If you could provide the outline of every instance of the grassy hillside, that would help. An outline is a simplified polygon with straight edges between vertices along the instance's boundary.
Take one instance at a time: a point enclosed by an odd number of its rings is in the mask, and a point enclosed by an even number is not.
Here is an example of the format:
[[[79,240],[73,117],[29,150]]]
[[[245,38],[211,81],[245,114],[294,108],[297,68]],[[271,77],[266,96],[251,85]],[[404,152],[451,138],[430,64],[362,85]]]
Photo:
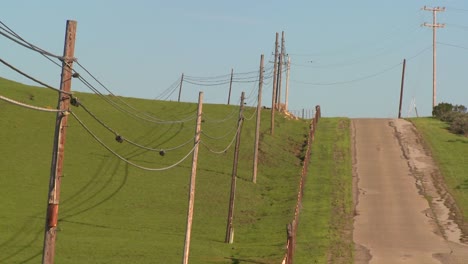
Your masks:
[[[299,220],[295,263],[353,263],[352,225],[353,221],[352,180],[352,169],[350,143],[350,120],[345,118],[322,118],[319,122],[315,140],[312,146],[312,154],[304,192],[302,211]]]
[[[179,263],[182,258],[184,240],[189,178],[191,167],[191,156],[174,169],[158,171],[147,171],[130,166],[102,147],[70,115],[65,154],[56,255],[56,263],[170,263]],[[199,156],[195,209],[190,256],[190,263],[280,263],[283,256],[286,239],[285,226],[292,218],[301,166],[299,156],[307,131],[308,123],[304,121],[288,120],[277,114],[275,136],[269,136],[269,112],[263,110],[261,152],[257,184],[251,183],[251,175],[255,119],[246,120],[242,135],[234,220],[235,235],[234,244],[224,244],[233,154],[233,148],[220,155],[210,151],[222,151],[232,140],[237,119],[238,106],[203,105],[203,133]],[[41,258],[55,114],[26,109],[0,101],[0,137],[2,141],[0,151],[0,190],[2,201],[0,205],[0,263],[39,263]],[[178,161],[191,150],[195,128],[195,119],[182,123],[160,124],[141,120],[134,115],[149,119],[148,114],[167,120],[195,117],[196,104],[124,98],[125,102],[142,111],[137,113],[115,97],[104,96],[130,113],[123,113],[110,106],[103,98],[92,94],[76,93],[81,102],[103,122],[125,138],[143,145],[167,150],[163,157],[157,152],[135,147],[127,142],[117,143],[114,136],[80,107],[71,109],[105,144],[130,161],[149,168],[163,168]],[[58,94],[47,89],[31,87],[0,79],[0,94],[35,106],[56,108]],[[247,107],[245,117],[251,117],[255,110]],[[168,149],[190,142],[172,152]]]
[[[442,173],[449,191],[453,196],[457,202],[457,204],[461,211],[466,223],[468,218],[468,138],[458,135],[453,134],[448,131],[448,125],[445,123],[436,119],[430,118],[415,118],[410,120],[417,128],[422,135],[424,139],[428,144],[433,155]]]

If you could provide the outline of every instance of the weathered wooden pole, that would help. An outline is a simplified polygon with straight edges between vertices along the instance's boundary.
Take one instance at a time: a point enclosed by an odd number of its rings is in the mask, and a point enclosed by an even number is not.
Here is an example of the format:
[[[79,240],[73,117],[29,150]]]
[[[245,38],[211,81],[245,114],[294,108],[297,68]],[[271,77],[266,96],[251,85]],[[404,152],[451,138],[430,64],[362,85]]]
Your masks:
[[[276,102],[276,106],[278,110],[280,110],[281,100],[282,89],[282,85],[283,79],[282,80],[283,72],[283,67],[285,55],[285,35],[284,31],[282,31],[281,44],[281,51],[279,55],[278,69],[277,86],[276,97],[277,95]]]
[[[184,73],[182,73],[181,78],[180,84],[179,86],[178,101],[179,103],[181,98],[181,94],[184,78]]]
[[[236,186],[237,172],[239,152],[240,145],[241,133],[243,122],[244,116],[243,118],[244,101],[245,95],[242,91],[241,98],[240,109],[239,113],[238,126],[236,137],[236,141],[234,153],[233,167],[232,172],[231,184],[230,199],[228,215],[226,232],[225,243],[233,243],[234,235],[233,226],[234,208],[235,200]]]
[[[63,175],[63,166],[68,116],[67,110],[69,109],[71,98],[70,94],[71,88],[72,72],[72,68],[74,60],[74,55],[77,21],[67,20],[66,29],[62,68],[60,88],[64,93],[60,92],[58,100],[58,109],[63,110],[57,113],[56,120],[54,141],[52,154],[51,171],[49,184],[48,201],[45,229],[42,264],[53,264],[55,256],[55,249],[57,230],[59,204],[60,198],[61,182]]]
[[[406,59],[404,59],[403,62],[402,74],[401,85],[400,96],[399,105],[398,118],[400,119],[401,117],[402,103],[404,87],[405,70],[406,64]]]
[[[230,83],[229,88],[228,100],[227,104],[230,105],[230,101],[232,89],[233,77],[233,69],[231,69]]]
[[[272,97],[271,114],[271,122],[270,133],[272,136],[274,132],[275,106],[276,94],[277,78],[278,64],[277,66],[278,54],[278,49],[279,33],[276,33],[275,50],[274,66],[273,79]]]
[[[290,71],[291,59],[288,55],[287,67],[286,78],[286,83],[285,100],[285,105],[284,109],[287,113],[288,109],[288,105],[289,87]]]
[[[194,204],[195,198],[196,175],[197,171],[198,153],[199,146],[200,140],[201,129],[202,117],[202,110],[203,92],[199,93],[198,105],[196,126],[194,143],[195,145],[193,153],[192,168],[189,189],[189,200],[187,216],[187,222],[185,238],[184,251],[182,264],[188,264],[189,252],[191,238],[191,234],[193,219]]]
[[[256,128],[255,141],[254,152],[253,173],[253,177],[252,179],[253,183],[256,183],[258,164],[259,141],[260,135],[261,112],[262,94],[263,78],[264,60],[264,56],[263,54],[261,55],[260,64],[259,84],[258,95],[257,113],[256,120]]]

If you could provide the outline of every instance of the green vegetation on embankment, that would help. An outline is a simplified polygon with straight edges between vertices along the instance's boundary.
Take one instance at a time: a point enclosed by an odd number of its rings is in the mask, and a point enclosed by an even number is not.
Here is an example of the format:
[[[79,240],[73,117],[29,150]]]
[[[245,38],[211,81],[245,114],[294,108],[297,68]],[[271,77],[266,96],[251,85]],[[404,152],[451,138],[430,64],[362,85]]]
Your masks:
[[[462,212],[465,220],[468,219],[468,138],[461,135],[455,135],[448,130],[448,124],[433,118],[414,118],[410,120],[416,127],[423,137],[431,151],[432,155],[439,167],[445,180],[448,190],[453,196],[458,206]]]
[[[314,143],[312,145],[311,159],[304,192],[302,209],[299,219],[298,233],[296,251],[294,259],[295,263],[353,263],[353,254],[354,248],[352,240],[353,209],[352,192],[352,168],[350,134],[350,120],[345,118],[321,118],[318,124]]]
[[[191,155],[176,168],[160,171],[147,171],[136,168],[122,161],[98,144],[70,114],[66,141],[56,253],[56,263],[178,263],[182,260],[191,162]],[[256,185],[251,182],[255,118],[245,121],[242,134],[234,220],[235,235],[233,244],[224,244],[233,156],[233,148],[222,154],[214,154],[208,150],[221,151],[230,143],[234,136],[239,106],[205,104],[203,108],[202,139],[199,154],[194,219],[190,252],[190,263],[280,263],[284,255],[286,239],[285,226],[292,219],[301,169],[301,149],[308,133],[308,122],[301,120],[290,120],[276,114],[275,136],[268,135],[270,111],[263,110],[261,132],[259,172]],[[55,114],[35,111],[0,101],[0,194],[0,263],[38,263],[41,259]],[[104,96],[128,113],[119,112],[102,98],[94,94],[76,93],[82,104],[121,136],[142,145],[165,149],[165,154],[135,147],[127,142],[117,143],[114,135],[98,123],[80,107],[72,107],[72,111],[107,145],[126,159],[145,167],[162,168],[176,163],[192,149],[195,123],[196,104],[171,102]],[[47,89],[22,85],[0,78],[0,95],[35,106],[56,108],[58,94]],[[188,122],[163,124],[144,121],[134,115],[150,120],[153,115],[165,120],[193,118]],[[308,183],[327,181],[314,179],[314,165]],[[255,109],[248,107],[244,116],[251,118]],[[120,99],[141,111],[137,113],[121,102]],[[175,151],[168,149],[188,143]],[[318,133],[316,144],[324,136]],[[328,152],[339,153],[332,147]],[[326,120],[318,126],[327,125]],[[321,185],[314,188],[326,189]]]

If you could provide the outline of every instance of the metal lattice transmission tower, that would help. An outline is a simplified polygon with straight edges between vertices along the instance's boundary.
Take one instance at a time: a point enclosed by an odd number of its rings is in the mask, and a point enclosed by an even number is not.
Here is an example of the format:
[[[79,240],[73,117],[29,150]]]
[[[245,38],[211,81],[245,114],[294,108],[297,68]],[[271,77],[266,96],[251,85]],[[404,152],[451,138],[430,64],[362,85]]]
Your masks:
[[[433,15],[433,20],[432,24],[426,23],[423,24],[423,26],[430,27],[432,27],[433,33],[433,109],[436,105],[436,90],[437,92],[436,85],[436,36],[436,32],[437,28],[441,28],[445,27],[445,24],[441,24],[437,23],[437,12],[443,12],[445,11],[445,7],[439,7],[429,8],[425,6],[424,5],[423,10],[427,11],[431,11]]]

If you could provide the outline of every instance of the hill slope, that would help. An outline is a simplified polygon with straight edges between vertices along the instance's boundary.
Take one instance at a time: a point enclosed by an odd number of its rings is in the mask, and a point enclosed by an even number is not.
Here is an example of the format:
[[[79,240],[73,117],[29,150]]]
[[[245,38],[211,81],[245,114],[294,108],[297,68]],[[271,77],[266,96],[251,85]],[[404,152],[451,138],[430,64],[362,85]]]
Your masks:
[[[56,263],[129,263],[176,263],[181,260],[183,250],[189,180],[191,168],[191,155],[178,166],[168,170],[148,171],[137,168],[121,160],[97,143],[77,121],[70,115],[67,137],[56,255]],[[232,147],[222,154],[212,153],[222,151],[234,137],[239,106],[203,105],[202,143],[199,155],[195,209],[190,259],[190,263],[238,263],[244,261],[264,263],[280,263],[284,253],[285,227],[292,217],[301,167],[300,152],[307,133],[308,123],[300,120],[289,120],[277,115],[274,137],[269,135],[269,111],[264,111],[262,117],[259,174],[255,185],[251,180],[255,118],[245,121],[242,134],[234,220],[235,233],[234,244],[225,244],[224,239],[229,196],[233,151]],[[55,114],[35,111],[0,101],[0,136],[3,140],[0,150],[0,191],[2,195],[0,222],[0,263],[38,263],[41,257]],[[104,144],[129,161],[148,168],[164,168],[178,162],[193,148],[196,104],[168,102],[77,93],[79,100],[98,119],[124,138],[145,146],[165,150],[164,155],[123,142],[116,142],[114,134],[100,124],[81,107],[71,109]],[[56,108],[57,93],[42,88],[30,87],[0,78],[0,94],[35,106]],[[155,122],[153,116],[166,120],[190,119],[186,122]],[[246,118],[253,117],[254,108],[246,108]]]

